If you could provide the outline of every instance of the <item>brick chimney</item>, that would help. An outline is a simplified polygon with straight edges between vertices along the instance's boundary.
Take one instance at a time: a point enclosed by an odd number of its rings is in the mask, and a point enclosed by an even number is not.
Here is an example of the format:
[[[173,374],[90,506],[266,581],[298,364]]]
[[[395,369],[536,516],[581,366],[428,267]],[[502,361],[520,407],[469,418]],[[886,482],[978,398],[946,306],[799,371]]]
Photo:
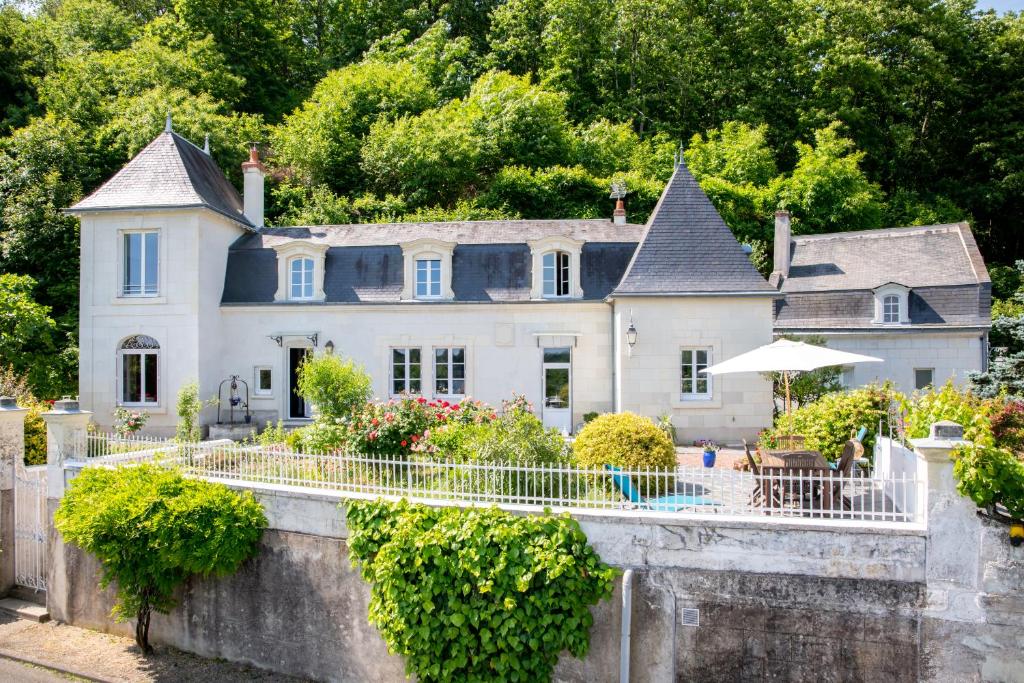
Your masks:
[[[626,224],[626,213],[623,200],[621,197],[616,199],[616,206],[613,213],[613,224],[622,225]]]
[[[780,282],[789,276],[790,264],[791,242],[791,232],[790,213],[784,210],[780,210],[775,212],[774,241],[774,266],[771,281]]]
[[[264,227],[264,181],[266,170],[260,161],[257,145],[253,142],[250,146],[250,159],[242,164],[244,182],[243,187],[243,212],[245,216],[252,224],[258,228]]]

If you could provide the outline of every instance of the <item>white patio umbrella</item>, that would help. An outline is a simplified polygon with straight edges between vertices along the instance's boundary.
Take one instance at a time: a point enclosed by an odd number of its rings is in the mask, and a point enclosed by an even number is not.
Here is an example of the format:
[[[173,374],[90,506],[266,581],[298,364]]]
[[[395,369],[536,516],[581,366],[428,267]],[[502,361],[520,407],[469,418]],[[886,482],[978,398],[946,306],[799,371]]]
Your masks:
[[[851,353],[784,339],[781,339],[771,344],[762,346],[707,368],[701,371],[711,375],[745,373],[783,372],[786,395],[786,411],[788,415],[791,411],[790,390],[790,373],[813,370],[825,367],[870,362],[883,362],[880,358]]]

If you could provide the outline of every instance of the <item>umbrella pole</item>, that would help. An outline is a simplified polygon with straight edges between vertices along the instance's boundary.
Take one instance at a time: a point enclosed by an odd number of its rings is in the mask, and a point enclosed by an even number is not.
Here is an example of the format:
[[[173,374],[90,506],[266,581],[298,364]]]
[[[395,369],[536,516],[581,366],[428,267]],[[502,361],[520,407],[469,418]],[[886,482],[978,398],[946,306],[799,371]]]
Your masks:
[[[791,405],[790,386],[789,371],[784,371],[783,374],[784,378],[785,394],[785,407],[787,416],[791,416]]]

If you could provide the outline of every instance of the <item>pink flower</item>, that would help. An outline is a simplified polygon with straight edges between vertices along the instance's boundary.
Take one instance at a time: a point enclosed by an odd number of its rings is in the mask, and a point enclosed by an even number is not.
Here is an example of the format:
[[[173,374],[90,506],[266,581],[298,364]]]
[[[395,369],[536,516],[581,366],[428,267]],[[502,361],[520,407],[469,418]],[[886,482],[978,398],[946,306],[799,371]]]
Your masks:
[[[385,416],[385,421],[389,423],[394,421],[395,417],[396,416],[392,413],[387,413]]]
[[[415,434],[411,436],[411,439],[414,443],[418,441],[419,439],[418,435],[415,435]]]

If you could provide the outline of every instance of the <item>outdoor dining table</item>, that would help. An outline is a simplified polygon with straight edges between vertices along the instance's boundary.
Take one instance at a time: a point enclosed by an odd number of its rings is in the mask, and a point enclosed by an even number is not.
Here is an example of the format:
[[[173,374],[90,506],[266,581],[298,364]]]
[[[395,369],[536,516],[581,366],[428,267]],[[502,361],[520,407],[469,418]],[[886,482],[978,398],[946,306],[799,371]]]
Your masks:
[[[760,451],[763,494],[763,500],[782,503],[787,495],[802,498],[808,494],[815,498],[820,498],[822,508],[829,509],[832,505],[832,487],[825,482],[831,471],[829,463],[819,452],[811,450],[788,451],[782,450]]]

